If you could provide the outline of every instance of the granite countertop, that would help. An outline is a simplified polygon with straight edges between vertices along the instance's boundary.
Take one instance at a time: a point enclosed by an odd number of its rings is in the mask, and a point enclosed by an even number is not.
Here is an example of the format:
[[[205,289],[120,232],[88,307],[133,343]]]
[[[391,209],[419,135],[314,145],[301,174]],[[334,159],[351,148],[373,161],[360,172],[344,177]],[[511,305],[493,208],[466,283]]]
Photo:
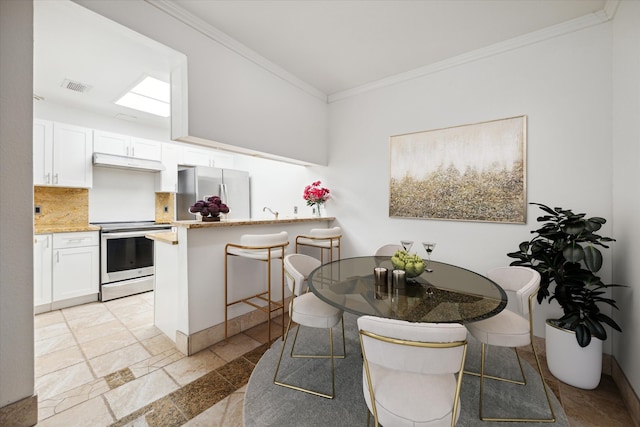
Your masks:
[[[190,229],[195,228],[227,227],[234,226],[261,225],[275,224],[292,223],[317,222],[320,221],[331,221],[335,220],[335,217],[302,217],[298,218],[261,219],[221,219],[220,221],[210,222],[205,222],[200,220],[180,221],[173,221],[170,225],[177,227],[181,227]]]
[[[173,232],[162,232],[158,233],[153,233],[145,235],[146,238],[156,241],[164,243],[172,244],[173,245],[177,245],[178,243],[177,233]]]
[[[68,225],[70,224],[62,225],[36,225],[34,228],[34,234],[45,234],[54,233],[75,232],[100,231],[100,227],[95,225],[88,224],[78,225]]]

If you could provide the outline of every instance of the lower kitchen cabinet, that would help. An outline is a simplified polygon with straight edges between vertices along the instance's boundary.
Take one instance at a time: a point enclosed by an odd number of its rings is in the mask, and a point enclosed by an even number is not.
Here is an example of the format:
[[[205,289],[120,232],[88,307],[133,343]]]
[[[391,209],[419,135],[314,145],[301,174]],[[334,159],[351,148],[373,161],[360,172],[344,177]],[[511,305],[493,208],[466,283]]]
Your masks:
[[[50,306],[52,299],[52,255],[53,247],[51,234],[34,235],[34,303],[37,313],[41,306]]]
[[[36,235],[34,254],[34,301],[36,313],[67,307],[97,300],[99,289],[99,232],[77,232],[75,233],[57,233],[49,235]]]

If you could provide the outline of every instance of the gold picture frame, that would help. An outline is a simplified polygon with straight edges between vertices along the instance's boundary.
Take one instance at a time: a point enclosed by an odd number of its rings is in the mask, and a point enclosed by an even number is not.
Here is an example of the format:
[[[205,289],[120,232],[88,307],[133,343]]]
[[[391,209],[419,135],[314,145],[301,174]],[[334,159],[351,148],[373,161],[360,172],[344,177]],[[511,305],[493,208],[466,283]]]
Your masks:
[[[390,136],[390,174],[389,217],[496,222],[526,224],[526,142],[527,116],[519,116],[447,128]]]

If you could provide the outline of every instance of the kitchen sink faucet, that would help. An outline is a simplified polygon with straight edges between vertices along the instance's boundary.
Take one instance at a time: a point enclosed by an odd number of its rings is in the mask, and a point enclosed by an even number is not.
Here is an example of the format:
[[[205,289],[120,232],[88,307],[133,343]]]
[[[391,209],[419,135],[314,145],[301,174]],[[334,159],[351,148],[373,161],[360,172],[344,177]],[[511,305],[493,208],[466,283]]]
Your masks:
[[[263,212],[267,211],[267,210],[275,216],[275,219],[278,219],[279,213],[279,212],[275,211],[277,212],[272,211],[270,208],[265,206],[264,208],[263,206]]]

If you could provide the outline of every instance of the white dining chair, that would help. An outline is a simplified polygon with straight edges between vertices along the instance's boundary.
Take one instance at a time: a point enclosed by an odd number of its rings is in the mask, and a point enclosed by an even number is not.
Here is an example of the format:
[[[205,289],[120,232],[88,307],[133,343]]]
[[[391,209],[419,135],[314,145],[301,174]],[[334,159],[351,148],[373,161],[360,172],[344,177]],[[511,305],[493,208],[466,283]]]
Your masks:
[[[344,358],[346,354],[346,349],[344,333],[343,311],[326,303],[314,294],[308,291],[307,279],[309,274],[316,268],[320,266],[321,262],[315,258],[304,254],[290,254],[285,256],[284,261],[285,274],[288,286],[292,294],[289,307],[289,319],[285,333],[280,355],[274,376],[274,384],[326,398],[331,399],[335,397],[335,379],[334,358]],[[277,379],[292,322],[297,324],[295,335],[291,346],[290,357],[295,358],[311,358],[330,359],[331,369],[331,393],[325,393],[284,382]],[[329,341],[329,355],[306,355],[294,353],[296,341],[300,330],[300,326],[328,329]],[[342,355],[335,355],[333,347],[333,329],[339,322],[342,326]]]
[[[371,316],[362,316],[357,321],[363,357],[363,392],[369,411],[368,425],[371,412],[374,417],[375,426],[381,424],[386,427],[405,426],[454,426],[460,414],[460,394],[462,382],[462,372],[466,356],[467,342],[467,332],[464,326],[454,323],[417,323]]]
[[[467,323],[466,327],[470,334],[482,343],[481,364],[481,372],[477,373],[465,371],[465,373],[480,376],[479,418],[484,421],[539,422],[555,422],[555,416],[543,374],[540,362],[533,341],[533,311],[532,303],[538,291],[541,278],[539,273],[531,268],[516,266],[494,268],[486,275],[504,289],[511,301],[509,305],[512,309],[506,309],[494,316],[483,320]],[[483,411],[484,379],[498,380],[523,385],[527,383],[517,347],[531,345],[548,404],[551,416],[547,418],[485,417]],[[488,345],[502,347],[510,347],[514,349],[521,372],[521,379],[517,380],[494,376],[486,375],[485,370],[486,349]]]
[[[396,244],[388,244],[381,246],[376,250],[375,255],[376,256],[386,256],[390,257],[394,255],[398,250],[403,250],[403,246]]]

